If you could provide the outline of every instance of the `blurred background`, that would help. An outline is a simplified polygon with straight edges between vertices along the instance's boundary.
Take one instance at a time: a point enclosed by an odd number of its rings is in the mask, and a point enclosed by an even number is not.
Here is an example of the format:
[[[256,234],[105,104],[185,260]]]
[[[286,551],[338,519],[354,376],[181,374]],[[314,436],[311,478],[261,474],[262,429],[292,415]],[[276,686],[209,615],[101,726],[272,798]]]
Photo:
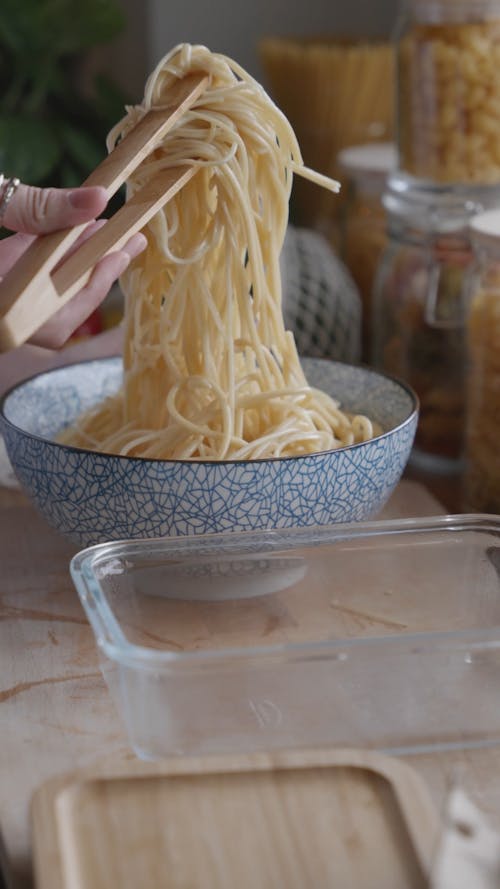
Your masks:
[[[69,0],[1,0],[0,19],[0,162],[7,174],[15,164],[16,175],[33,183],[55,178],[63,184],[74,184],[85,167],[92,169],[102,148],[102,135],[121,113],[124,103],[138,101],[142,96],[145,79],[162,55],[179,42],[203,43],[213,50],[230,55],[257,78],[272,84],[259,48],[262,40],[269,37],[328,38],[388,38],[394,25],[398,0],[381,0],[369,5],[362,0],[311,0],[306,4],[293,0],[255,0],[251,4],[230,0],[167,2],[163,0],[85,0],[84,4]]]
[[[168,2],[164,0],[117,0],[127,20],[127,25],[116,45],[116,53],[126,53],[127,65],[120,64],[110,58],[111,66],[124,90],[140,95],[145,75],[167,49],[182,41],[203,43],[214,51],[228,54],[260,80],[264,73],[258,52],[258,44],[264,36],[359,36],[388,37],[392,31],[398,5],[396,0],[372,0],[371,4],[363,0],[308,0],[307,4],[298,0],[253,0],[252,4],[239,0],[187,0],[183,2]]]

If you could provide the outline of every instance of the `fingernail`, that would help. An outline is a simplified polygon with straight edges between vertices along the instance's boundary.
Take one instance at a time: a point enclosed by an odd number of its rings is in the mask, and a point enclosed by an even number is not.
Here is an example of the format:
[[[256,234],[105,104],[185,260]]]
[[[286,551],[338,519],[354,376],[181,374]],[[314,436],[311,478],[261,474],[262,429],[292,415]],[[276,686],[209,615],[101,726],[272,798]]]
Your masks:
[[[147,238],[143,234],[139,232],[133,236],[124,248],[130,257],[134,258],[142,252],[146,248],[148,243]]]
[[[117,273],[116,271],[117,276],[121,275],[127,268],[130,264],[131,258],[127,252],[121,251],[117,259]]]
[[[107,201],[107,197],[105,189],[99,186],[94,187],[82,187],[68,193],[68,198],[69,202],[74,209],[83,210],[94,210],[97,204],[102,205],[103,209]]]

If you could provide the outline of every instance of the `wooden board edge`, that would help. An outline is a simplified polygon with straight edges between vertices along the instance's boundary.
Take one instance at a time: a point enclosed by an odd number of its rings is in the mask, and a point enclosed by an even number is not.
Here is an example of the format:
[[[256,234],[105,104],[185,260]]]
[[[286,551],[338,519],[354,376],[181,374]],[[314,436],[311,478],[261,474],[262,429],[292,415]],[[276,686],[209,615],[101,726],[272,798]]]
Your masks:
[[[37,789],[32,797],[30,811],[32,831],[34,876],[37,889],[65,889],[63,858],[58,844],[57,801],[60,795],[69,788],[95,781],[189,775],[201,775],[234,772],[334,766],[359,768],[384,778],[391,786],[417,860],[424,876],[429,874],[441,832],[440,820],[427,786],[412,766],[397,758],[375,751],[352,748],[325,749],[321,747],[263,753],[219,755],[189,757],[177,756],[153,762],[145,762],[135,759],[114,764],[107,761],[84,769],[72,771],[48,780]]]

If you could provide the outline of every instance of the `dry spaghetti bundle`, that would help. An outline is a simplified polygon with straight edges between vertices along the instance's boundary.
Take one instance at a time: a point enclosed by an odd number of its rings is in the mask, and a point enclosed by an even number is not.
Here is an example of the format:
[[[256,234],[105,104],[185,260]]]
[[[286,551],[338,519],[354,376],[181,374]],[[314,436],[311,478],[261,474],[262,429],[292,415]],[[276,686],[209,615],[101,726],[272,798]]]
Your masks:
[[[260,42],[259,50],[271,95],[290,121],[299,141],[306,163],[327,175],[338,176],[337,158],[340,150],[348,146],[390,140],[393,135],[394,51],[390,42],[364,39],[354,40],[336,38],[308,39],[268,37]],[[306,183],[300,183],[300,188],[294,197],[299,223],[306,224],[324,223],[338,212],[340,203]]]
[[[132,108],[109,136],[109,150],[149,108],[164,105],[173,82],[191,71],[206,71],[210,78],[208,89],[167,136],[161,146],[137,169],[128,185],[129,195],[166,167],[197,162],[200,170],[147,226],[148,247],[133,263],[120,282],[126,297],[123,389],[84,417],[62,436],[66,443],[102,451],[150,458],[215,460],[289,456],[321,451],[372,437],[372,424],[364,417],[348,417],[328,395],[309,387],[302,371],[292,334],[285,330],[282,315],[279,257],[287,225],[289,196],[294,172],[303,174],[335,190],[337,184],[303,168],[299,147],[289,123],[260,86],[233,62],[202,47],[183,44],[162,60],[147,82],[143,104]]]

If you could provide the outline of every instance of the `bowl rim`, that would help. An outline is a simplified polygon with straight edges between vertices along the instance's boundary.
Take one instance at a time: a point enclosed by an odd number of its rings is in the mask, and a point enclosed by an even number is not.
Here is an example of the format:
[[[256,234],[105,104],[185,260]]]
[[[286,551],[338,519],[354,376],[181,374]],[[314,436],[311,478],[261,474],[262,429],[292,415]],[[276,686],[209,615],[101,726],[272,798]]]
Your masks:
[[[30,432],[12,422],[5,414],[5,407],[8,400],[14,393],[38,378],[92,363],[106,364],[122,359],[120,355],[86,359],[57,366],[31,375],[9,387],[0,398],[0,419],[3,424],[17,433],[54,448],[61,449],[69,453],[77,453],[89,456],[109,457],[124,461],[141,461],[141,463],[183,465],[218,466],[229,465],[238,466],[291,461],[296,460],[305,460],[337,453],[343,453],[369,445],[401,430],[418,418],[420,403],[417,393],[407,382],[396,376],[362,363],[356,364],[340,360],[309,356],[299,356],[301,361],[343,366],[363,371],[389,381],[404,390],[410,399],[411,407],[407,417],[398,424],[366,441],[305,454],[276,457],[263,457],[239,460],[233,459],[204,460],[196,459],[165,459],[117,454],[106,451],[96,451],[86,448],[60,443],[54,439]]]

